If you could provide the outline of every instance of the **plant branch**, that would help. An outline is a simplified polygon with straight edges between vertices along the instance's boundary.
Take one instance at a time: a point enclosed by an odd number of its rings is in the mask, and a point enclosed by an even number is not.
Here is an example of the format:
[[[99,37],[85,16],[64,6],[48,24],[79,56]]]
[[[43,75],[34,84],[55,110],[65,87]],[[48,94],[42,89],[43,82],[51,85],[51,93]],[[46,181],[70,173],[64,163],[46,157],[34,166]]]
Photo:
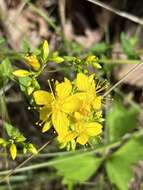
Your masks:
[[[140,64],[135,65],[126,73],[125,74],[121,79],[106,91],[103,95],[104,98],[106,96],[112,91],[124,81],[130,74],[131,73],[137,70],[137,68],[138,70],[140,66],[141,67],[143,63],[143,62],[138,63]]]
[[[140,18],[131,14],[121,11],[106,4],[97,0],[86,0],[92,3],[105,9],[118,15],[129,20],[138,24],[143,25],[143,19]]]

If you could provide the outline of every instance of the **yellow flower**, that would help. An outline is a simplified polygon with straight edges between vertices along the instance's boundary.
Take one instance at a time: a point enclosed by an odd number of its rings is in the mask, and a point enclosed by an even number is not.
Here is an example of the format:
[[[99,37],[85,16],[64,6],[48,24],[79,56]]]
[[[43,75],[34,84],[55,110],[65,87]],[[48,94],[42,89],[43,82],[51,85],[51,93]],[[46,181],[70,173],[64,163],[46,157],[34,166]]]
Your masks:
[[[78,133],[76,142],[77,142],[82,145],[85,145],[88,141],[89,137],[94,137],[100,135],[102,132],[102,125],[96,122],[83,123],[81,122],[79,123],[77,123],[76,128],[76,132]]]
[[[25,61],[25,63],[31,66],[34,70],[38,71],[39,70],[41,66],[38,59],[36,55],[29,55],[24,57]]]
[[[69,118],[70,114],[71,114],[77,110],[79,109],[80,103],[80,102],[76,96],[71,94],[72,92],[72,85],[70,81],[66,79],[65,80],[65,81],[56,85],[56,94],[55,99],[52,104],[52,122],[54,126],[55,129],[60,136],[65,136],[68,130],[70,121]]]
[[[60,82],[55,82],[55,86],[54,92],[49,81],[49,86],[52,92],[48,92],[43,90],[39,90],[33,93],[33,96],[35,100],[36,104],[40,106],[40,118],[41,124],[44,124],[42,128],[42,132],[46,132],[50,129],[52,125],[57,133],[58,137],[58,141],[61,143],[62,147],[70,147],[74,144],[78,143],[84,146],[88,141],[90,137],[96,137],[102,133],[102,126],[100,123],[103,121],[101,107],[102,109],[102,96],[98,96],[96,92],[96,84],[94,79],[94,75],[90,75],[89,77],[82,73],[79,73],[73,84],[69,80],[65,78],[64,82],[58,83]]]
[[[61,143],[65,144],[75,139],[76,139],[76,143],[78,143],[82,145],[84,145],[89,141],[87,140],[91,137],[95,137],[101,134],[102,132],[102,125],[100,123],[96,122],[78,122],[75,126],[75,130],[73,131],[69,131],[65,134],[63,135],[65,136],[61,136],[59,135],[58,139]]]
[[[89,77],[82,73],[79,73],[77,76],[76,83],[78,90],[82,92],[77,93],[78,96],[82,99],[83,99],[84,103],[85,101],[87,105],[88,104],[92,105],[94,109],[99,110],[97,109],[101,109],[102,103],[102,97],[97,95],[96,82],[95,84],[94,76],[93,74],[89,76]]]
[[[65,136],[67,133],[69,126],[70,121],[69,116],[74,112],[79,109],[80,103],[80,102],[76,96],[71,94],[72,92],[72,85],[70,81],[66,79],[65,80],[65,81],[56,85],[56,90],[55,88],[56,93],[55,96],[53,92],[50,93],[42,90],[39,90],[33,93],[34,98],[37,105],[41,105],[45,106],[41,108],[40,113],[40,119],[46,121],[49,117],[51,114],[52,123],[57,133],[61,136]]]
[[[94,74],[90,75],[89,77],[82,73],[78,73],[77,75],[76,84],[79,91],[90,92],[91,92],[91,91],[95,93],[95,87]]]

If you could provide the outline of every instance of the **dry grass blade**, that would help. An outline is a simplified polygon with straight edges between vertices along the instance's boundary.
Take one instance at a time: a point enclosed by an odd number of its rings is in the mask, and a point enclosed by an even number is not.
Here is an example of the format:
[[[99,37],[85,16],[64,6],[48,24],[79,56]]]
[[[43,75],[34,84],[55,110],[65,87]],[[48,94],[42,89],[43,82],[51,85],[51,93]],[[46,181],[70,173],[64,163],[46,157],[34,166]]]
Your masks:
[[[103,97],[107,96],[111,91],[112,91],[124,81],[130,74],[138,69],[140,68],[138,67],[141,67],[143,63],[142,60],[139,64],[135,65],[126,73],[124,75],[121,79],[110,88],[109,89],[108,91],[104,93]]]
[[[61,22],[61,26],[64,33],[65,33],[65,25],[66,21],[65,17],[66,19],[65,13],[66,1],[64,0],[60,0],[58,1],[59,5],[59,13]]]
[[[88,1],[105,9],[116,14],[129,20],[138,24],[143,25],[143,19],[140,18],[128,13],[118,10],[104,3],[97,0],[86,0]]]

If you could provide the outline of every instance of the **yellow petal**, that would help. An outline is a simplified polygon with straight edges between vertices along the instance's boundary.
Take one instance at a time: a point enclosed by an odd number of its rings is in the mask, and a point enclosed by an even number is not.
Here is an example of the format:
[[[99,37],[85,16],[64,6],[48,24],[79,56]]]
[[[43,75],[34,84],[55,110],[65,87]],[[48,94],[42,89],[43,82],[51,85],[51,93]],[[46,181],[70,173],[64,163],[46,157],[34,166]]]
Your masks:
[[[66,114],[60,111],[53,111],[52,118],[52,122],[55,129],[59,136],[60,135],[64,137],[68,130],[69,125],[69,121]]]
[[[75,119],[79,121],[83,119],[84,117],[84,115],[80,114],[82,113],[76,112],[74,114]]]
[[[42,133],[44,133],[48,131],[51,127],[51,122],[49,121],[45,123],[42,129]]]
[[[89,90],[90,86],[90,84],[88,78],[85,74],[81,73],[80,72],[77,76],[76,82],[77,86],[80,91],[85,91]]]
[[[34,87],[33,86],[29,86],[27,89],[27,93],[29,96],[33,93],[34,89]]]
[[[29,55],[31,56],[26,56],[24,57],[25,61],[25,63],[31,66],[34,70],[38,71],[39,70],[41,66],[38,59],[36,55]]]
[[[80,108],[81,104],[81,102],[75,95],[71,95],[73,96],[70,96],[66,98],[64,103],[62,107],[64,112],[68,113],[72,113],[76,111]]]
[[[69,132],[64,136],[66,137],[62,137],[58,136],[58,140],[62,143],[66,143],[65,144],[69,142],[70,141],[71,141],[76,138],[77,134],[76,132]]]
[[[14,75],[18,77],[25,77],[30,75],[31,73],[29,71],[21,69],[14,71],[13,74]]]
[[[35,91],[33,94],[33,96],[37,105],[50,105],[51,104],[53,99],[52,98],[51,92],[50,94],[49,92],[42,90],[38,90],[39,91]]]
[[[56,85],[56,92],[58,97],[62,99],[70,95],[72,89],[72,85],[70,81],[67,79],[65,79],[65,82],[60,83]]]
[[[17,155],[17,149],[15,144],[11,144],[10,149],[10,154],[13,160],[15,160],[15,159]]]
[[[77,143],[82,144],[80,145],[85,145],[87,143],[88,139],[88,135],[87,134],[83,132],[84,133],[81,133],[79,137],[77,139]]]
[[[94,109],[100,110],[102,107],[102,98],[103,97],[99,96],[95,98],[92,104]]]
[[[92,123],[87,124],[86,128],[87,126],[87,132],[89,136],[96,136],[102,133],[102,125],[96,122],[92,122]]]
[[[51,108],[46,106],[45,106],[41,108],[39,112],[40,116],[39,115],[40,120],[45,121],[46,121],[51,113]]]

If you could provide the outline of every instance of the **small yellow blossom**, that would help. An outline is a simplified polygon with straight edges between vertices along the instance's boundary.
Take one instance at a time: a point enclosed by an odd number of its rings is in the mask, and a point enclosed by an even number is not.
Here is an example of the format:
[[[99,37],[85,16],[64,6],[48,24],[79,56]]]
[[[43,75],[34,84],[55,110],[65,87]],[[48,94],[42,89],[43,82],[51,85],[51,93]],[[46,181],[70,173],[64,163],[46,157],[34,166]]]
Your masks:
[[[71,114],[79,108],[79,106],[80,102],[78,101],[77,97],[71,94],[72,90],[72,85],[70,81],[66,79],[65,80],[65,81],[56,85],[56,89],[55,90],[56,93],[55,96],[53,92],[50,93],[42,90],[35,91],[33,95],[36,103],[38,105],[43,105],[44,107],[42,108],[40,113],[41,117],[45,117],[44,120],[48,119],[49,115],[50,117],[49,113],[51,113],[51,117],[52,123],[56,131],[59,135],[63,136],[67,133],[69,126],[69,115]],[[44,113],[44,110],[49,110],[48,114]]]
[[[15,144],[11,144],[10,149],[10,153],[13,160],[15,160],[15,159],[17,155],[17,148]]]
[[[79,123],[76,126],[76,130],[78,134],[77,140],[76,140],[79,144],[84,145],[88,142],[89,137],[97,136],[101,134],[102,132],[102,125],[96,122],[82,123],[83,122]]]
[[[43,51],[43,57],[44,61],[46,61],[48,57],[49,53],[49,45],[47,40],[44,40],[42,49]]]
[[[16,69],[13,73],[14,76],[21,77],[25,77],[31,75],[31,73],[29,71],[21,69],[17,70]]]
[[[25,61],[25,63],[29,65],[36,71],[38,71],[39,70],[41,66],[38,59],[36,55],[28,55],[24,57]]]

